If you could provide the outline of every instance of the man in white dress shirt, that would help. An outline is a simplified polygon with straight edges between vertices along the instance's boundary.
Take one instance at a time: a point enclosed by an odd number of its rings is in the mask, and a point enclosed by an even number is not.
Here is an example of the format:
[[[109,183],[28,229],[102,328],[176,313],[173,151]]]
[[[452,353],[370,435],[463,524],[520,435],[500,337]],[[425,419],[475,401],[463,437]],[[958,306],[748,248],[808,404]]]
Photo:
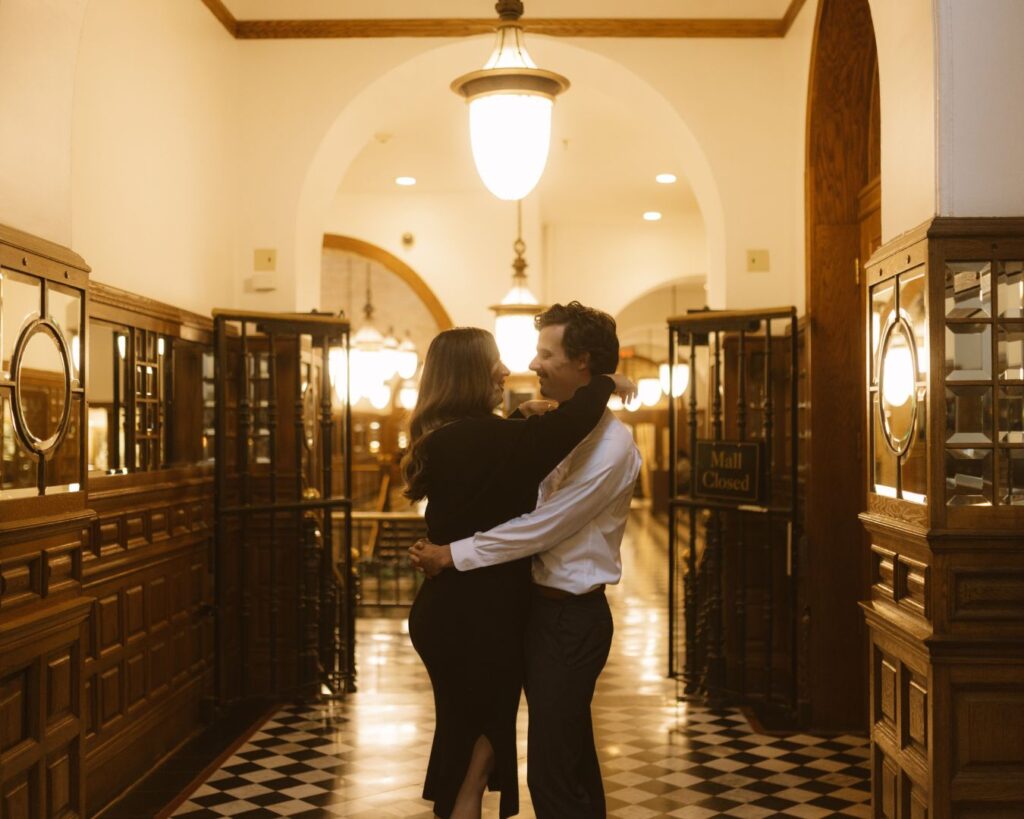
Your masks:
[[[621,580],[620,547],[641,458],[628,429],[607,410],[596,427],[540,485],[536,510],[475,536],[440,547],[421,540],[411,549],[414,562],[430,576],[449,566],[463,572],[532,555],[533,596],[527,633],[525,687],[529,710],[528,783],[535,812],[539,819],[579,819],[606,816],[604,793],[593,734],[590,707],[595,685],[609,653],[613,626],[604,588]],[[536,356],[529,366],[539,377],[542,396],[564,402],[596,374],[614,372],[619,361],[614,319],[606,314],[575,303],[554,306],[535,319],[540,332]]]

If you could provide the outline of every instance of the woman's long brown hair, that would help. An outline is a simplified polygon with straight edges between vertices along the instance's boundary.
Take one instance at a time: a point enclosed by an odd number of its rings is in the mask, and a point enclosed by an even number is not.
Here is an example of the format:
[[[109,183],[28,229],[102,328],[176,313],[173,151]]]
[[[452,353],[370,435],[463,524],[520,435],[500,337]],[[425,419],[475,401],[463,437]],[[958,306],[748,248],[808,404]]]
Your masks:
[[[424,446],[433,431],[450,422],[464,418],[486,416],[492,412],[495,404],[492,370],[498,358],[498,351],[493,336],[485,330],[471,327],[461,327],[443,331],[433,339],[427,352],[419,388],[418,400],[410,418],[410,448],[402,463],[402,472],[406,485],[405,496],[415,501],[426,496],[427,468]]]

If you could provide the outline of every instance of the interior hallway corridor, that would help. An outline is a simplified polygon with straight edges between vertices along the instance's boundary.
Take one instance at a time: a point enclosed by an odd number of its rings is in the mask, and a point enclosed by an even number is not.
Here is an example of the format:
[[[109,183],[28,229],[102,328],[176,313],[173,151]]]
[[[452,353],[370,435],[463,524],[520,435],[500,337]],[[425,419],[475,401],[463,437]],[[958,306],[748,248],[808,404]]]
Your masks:
[[[623,547],[623,583],[608,590],[616,631],[608,664],[599,682],[593,710],[610,816],[632,819],[670,817],[869,816],[868,740],[861,737],[769,736],[756,733],[738,709],[715,711],[675,701],[675,683],[665,679],[667,626],[666,529],[642,509],[632,513]],[[344,702],[314,707],[284,707],[263,725],[169,815],[199,819],[207,817],[432,817],[430,806],[419,798],[433,729],[432,699],[428,678],[406,635],[406,620],[376,618],[359,620],[359,692]],[[521,817],[533,817],[526,782],[526,699],[519,714]],[[484,816],[497,816],[497,795],[487,795]]]

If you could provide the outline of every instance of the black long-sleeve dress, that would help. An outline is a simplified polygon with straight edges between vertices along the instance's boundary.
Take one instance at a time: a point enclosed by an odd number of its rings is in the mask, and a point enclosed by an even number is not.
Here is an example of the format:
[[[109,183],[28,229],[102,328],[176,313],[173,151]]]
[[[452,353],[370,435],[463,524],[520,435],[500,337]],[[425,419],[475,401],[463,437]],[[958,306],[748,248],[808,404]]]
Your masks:
[[[523,675],[523,645],[530,586],[529,558],[463,573],[449,569],[423,584],[410,611],[408,632],[428,671],[434,692],[436,715],[435,731],[423,794],[439,817],[448,817],[465,776],[474,744],[480,735],[487,735],[495,752],[495,766],[488,787],[501,792],[500,815],[505,818],[518,812],[516,721]],[[554,411],[524,420],[504,419],[490,415],[459,420],[435,430],[425,444],[425,469],[428,504],[426,514],[429,539],[435,543],[449,543],[489,529],[535,508],[539,483],[598,423],[613,389],[612,379],[597,377]]]

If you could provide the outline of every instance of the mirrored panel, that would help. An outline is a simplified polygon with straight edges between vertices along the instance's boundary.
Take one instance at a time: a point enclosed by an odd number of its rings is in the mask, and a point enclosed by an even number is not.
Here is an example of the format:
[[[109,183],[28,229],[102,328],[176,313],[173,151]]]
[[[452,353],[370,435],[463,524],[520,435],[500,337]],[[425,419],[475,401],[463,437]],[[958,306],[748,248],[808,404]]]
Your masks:
[[[915,430],[909,449],[902,459],[901,472],[901,495],[905,500],[925,504],[927,497],[927,417],[926,386],[917,386],[918,409],[916,415]]]
[[[16,493],[18,489],[33,492],[37,484],[37,460],[28,450],[23,447],[18,439],[14,424],[12,394],[9,389],[1,389],[0,394],[0,491]]]
[[[72,387],[77,387],[81,385],[80,373],[82,360],[81,335],[82,298],[79,291],[57,284],[50,283],[47,287],[47,298],[48,316],[59,329],[70,351]]]
[[[992,413],[992,388],[985,386],[951,386],[946,388],[946,443],[958,445],[983,444],[991,443]]]
[[[992,372],[991,361],[992,354],[991,341],[992,328],[990,324],[965,324],[961,325],[947,325],[945,336],[946,345],[945,354],[945,373],[947,381],[989,380]]]
[[[950,318],[981,318],[991,316],[991,265],[989,261],[969,261],[965,262],[947,262],[945,273],[945,300],[946,316]]]
[[[896,498],[898,460],[896,456],[889,447],[885,439],[880,413],[880,401],[877,393],[872,395],[873,410],[872,414],[873,446],[873,474],[874,491],[878,494]]]
[[[1009,261],[997,263],[998,298],[999,316],[1003,318],[1024,318],[1024,261]]]
[[[17,341],[25,325],[30,321],[40,316],[42,289],[40,280],[0,267],[0,380],[9,380],[11,376],[12,358]]]
[[[992,506],[993,494],[993,453],[991,449],[947,449],[945,460],[945,476],[947,505],[952,506]]]
[[[879,363],[880,373],[879,388],[884,432],[888,443],[895,453],[901,455],[907,450],[914,430],[915,416],[917,410],[916,367],[915,343],[907,322],[902,320],[888,326],[883,332],[882,348]]]
[[[61,425],[65,418],[66,405],[70,400],[64,357],[56,337],[41,323],[31,330],[23,347],[16,377],[16,395],[21,407],[26,432],[37,446],[38,451],[45,451],[51,448],[61,431]]]
[[[1000,324],[998,332],[998,376],[1000,380],[1013,381],[1024,381],[1024,324],[1015,324]]]
[[[80,487],[80,448],[79,419],[81,411],[81,400],[79,392],[73,398],[67,432],[51,457],[46,463],[45,467],[47,494],[56,491],[78,491]]]
[[[1004,505],[1024,505],[1024,449],[1000,449],[999,501]]]
[[[1000,386],[998,392],[998,437],[1000,443],[1019,444],[1024,444],[1024,386]]]
[[[89,374],[87,395],[89,404],[88,421],[88,461],[90,473],[103,474],[119,472],[126,469],[126,443],[128,388],[127,352],[131,331],[126,327],[92,319],[89,322],[88,344],[89,354]]]
[[[877,353],[881,338],[882,331],[895,309],[895,288],[893,282],[889,281],[872,288],[871,295],[872,310],[871,315],[871,344],[872,362],[877,361]],[[873,367],[872,372],[872,384],[877,383],[878,373]]]
[[[912,275],[904,275],[900,277],[900,315],[905,319],[912,329],[917,360],[917,381],[924,381],[927,377],[929,361],[927,342],[928,331],[926,309],[926,279],[923,271]]]

